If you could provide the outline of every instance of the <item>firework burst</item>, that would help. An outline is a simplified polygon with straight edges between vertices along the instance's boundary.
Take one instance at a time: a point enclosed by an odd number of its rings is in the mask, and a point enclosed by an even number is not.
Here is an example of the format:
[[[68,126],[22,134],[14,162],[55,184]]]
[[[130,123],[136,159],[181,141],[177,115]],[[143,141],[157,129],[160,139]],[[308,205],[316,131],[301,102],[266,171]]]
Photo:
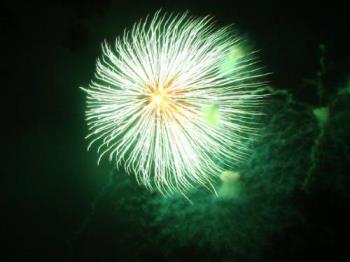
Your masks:
[[[247,150],[244,140],[250,135],[255,133],[255,128],[251,123],[251,118],[258,113],[257,109],[263,96],[259,92],[263,82],[256,80],[262,77],[255,65],[254,52],[243,52],[241,39],[232,34],[232,27],[217,28],[211,17],[193,18],[187,14],[169,15],[158,12],[153,17],[142,20],[134,25],[130,31],[126,31],[123,36],[117,39],[113,48],[105,42],[102,45],[102,56],[97,62],[95,78],[88,88],[82,88],[87,94],[87,103],[86,118],[89,128],[87,138],[90,142],[88,148],[95,144],[99,155],[98,163],[105,155],[118,166],[123,165],[128,173],[134,174],[138,182],[152,190],[156,189],[163,193],[176,191],[184,193],[198,183],[210,189],[215,177],[219,176],[226,167],[243,160]]]

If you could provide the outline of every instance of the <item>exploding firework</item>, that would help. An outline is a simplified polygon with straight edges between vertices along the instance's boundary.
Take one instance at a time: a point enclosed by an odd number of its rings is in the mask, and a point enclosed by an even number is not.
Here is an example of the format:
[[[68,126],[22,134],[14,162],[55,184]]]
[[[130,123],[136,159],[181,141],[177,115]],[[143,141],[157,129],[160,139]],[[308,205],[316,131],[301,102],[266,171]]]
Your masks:
[[[112,48],[106,41],[102,45],[102,55],[97,62],[95,78],[87,88],[82,88],[87,94],[87,103],[86,118],[89,128],[89,133],[86,138],[90,141],[89,148],[96,143],[99,156],[98,163],[105,155],[118,166],[123,165],[126,171],[135,175],[138,182],[151,190],[156,189],[163,193],[178,191],[184,193],[198,183],[210,189],[215,178],[233,164],[243,160],[247,152],[246,138],[257,131],[251,120],[256,115],[263,96],[259,91],[263,84],[259,79],[262,75],[256,65],[255,52],[245,52],[243,41],[234,34],[231,27],[217,28],[211,17],[193,18],[186,13],[175,15],[157,12],[153,17],[144,19],[137,23],[121,37],[117,38]]]

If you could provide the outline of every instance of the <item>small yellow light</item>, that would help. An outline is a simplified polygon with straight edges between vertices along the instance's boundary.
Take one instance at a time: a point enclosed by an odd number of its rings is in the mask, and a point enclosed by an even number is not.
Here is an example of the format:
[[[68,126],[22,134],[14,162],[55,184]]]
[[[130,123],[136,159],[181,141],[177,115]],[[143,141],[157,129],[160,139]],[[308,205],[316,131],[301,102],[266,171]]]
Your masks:
[[[163,100],[165,100],[165,96],[164,92],[158,90],[154,92],[151,95],[151,99],[152,103],[158,106],[159,107],[165,106],[164,105],[165,101]]]
[[[158,94],[156,94],[152,96],[152,101],[156,104],[160,104],[162,100],[162,95]]]

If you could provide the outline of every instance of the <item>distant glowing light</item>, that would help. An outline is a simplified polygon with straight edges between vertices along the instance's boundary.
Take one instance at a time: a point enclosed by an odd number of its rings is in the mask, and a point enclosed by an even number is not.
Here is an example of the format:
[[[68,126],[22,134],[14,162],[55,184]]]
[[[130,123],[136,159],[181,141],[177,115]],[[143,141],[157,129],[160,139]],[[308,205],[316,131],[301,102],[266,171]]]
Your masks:
[[[218,127],[220,123],[220,121],[219,106],[216,104],[212,104],[208,106],[205,106],[203,109],[204,118],[207,124],[213,127]]]
[[[316,118],[317,118],[318,122],[320,128],[323,128],[325,126],[329,119],[329,116],[330,112],[328,107],[321,107],[313,109],[313,113]]]
[[[221,173],[220,178],[222,182],[218,192],[218,196],[222,199],[227,199],[225,200],[233,199],[237,199],[240,197],[241,193],[240,174],[237,172],[232,171],[228,170],[226,170]]]
[[[235,36],[230,27],[217,28],[211,17],[193,18],[186,13],[175,15],[157,12],[153,17],[149,17],[137,23],[111,46],[105,42],[102,45],[102,55],[97,62],[95,78],[87,88],[82,88],[87,94],[86,120],[89,127],[89,132],[86,138],[90,140],[89,148],[95,144],[99,155],[98,163],[105,155],[118,166],[123,165],[128,173],[134,174],[138,182],[151,190],[155,189],[163,193],[174,192],[185,193],[197,184],[211,188],[213,182],[227,167],[244,160],[247,150],[244,140],[257,130],[252,124],[252,117],[259,113],[258,107],[264,97],[260,91],[263,84],[259,80],[262,75],[256,66],[254,52],[243,52],[241,40]]]
[[[237,172],[226,170],[221,173],[220,178],[223,182],[235,182],[239,180],[240,178],[240,174]]]
[[[243,48],[239,45],[236,45],[230,49],[227,56],[223,62],[220,67],[221,73],[226,74],[226,73],[230,74],[232,72],[232,68],[236,66],[236,64],[238,64],[240,59],[244,59],[246,56],[247,55]]]

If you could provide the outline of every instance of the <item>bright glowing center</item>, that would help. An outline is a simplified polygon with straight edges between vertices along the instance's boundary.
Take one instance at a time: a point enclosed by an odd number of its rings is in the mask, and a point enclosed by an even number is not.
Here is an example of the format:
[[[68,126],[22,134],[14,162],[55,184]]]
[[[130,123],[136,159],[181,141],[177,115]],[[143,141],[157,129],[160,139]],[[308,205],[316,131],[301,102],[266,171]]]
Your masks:
[[[152,92],[150,97],[151,103],[159,109],[163,111],[164,111],[167,106],[168,102],[167,95],[165,90],[156,90]]]
[[[164,98],[164,93],[159,91],[157,91],[153,93],[152,96],[152,102],[157,105],[159,105],[163,102]]]

